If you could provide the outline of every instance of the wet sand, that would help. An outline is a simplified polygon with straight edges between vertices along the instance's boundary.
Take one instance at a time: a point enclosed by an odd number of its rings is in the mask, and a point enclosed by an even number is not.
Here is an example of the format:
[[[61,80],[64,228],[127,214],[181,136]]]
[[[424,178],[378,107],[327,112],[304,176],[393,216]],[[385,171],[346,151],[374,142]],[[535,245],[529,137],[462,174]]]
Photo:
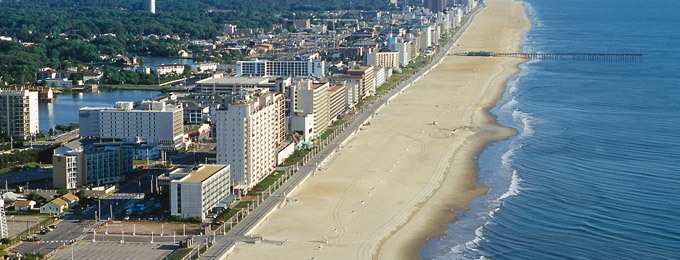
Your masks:
[[[274,212],[250,235],[263,237],[265,242],[257,244],[238,243],[227,259],[415,259],[425,241],[441,236],[448,225],[455,217],[454,210],[465,210],[472,199],[486,192],[486,187],[477,185],[476,158],[489,143],[512,136],[516,131],[497,124],[495,117],[488,112],[502,96],[507,80],[519,71],[518,65],[524,60],[514,58],[464,57],[451,55],[447,57],[435,68],[380,109],[365,127],[343,144],[340,150],[326,160],[314,176],[310,176],[294,193],[287,195],[290,201]],[[522,3],[510,0],[486,0],[487,6],[476,17],[468,29],[449,52],[454,53],[470,51],[520,52],[522,35],[529,27]]]

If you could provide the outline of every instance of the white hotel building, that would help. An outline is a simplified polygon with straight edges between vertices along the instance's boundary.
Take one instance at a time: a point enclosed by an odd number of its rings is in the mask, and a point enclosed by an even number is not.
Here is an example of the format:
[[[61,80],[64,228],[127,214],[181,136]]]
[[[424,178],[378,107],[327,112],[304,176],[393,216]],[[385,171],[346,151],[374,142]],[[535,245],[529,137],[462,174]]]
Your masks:
[[[263,179],[275,169],[277,162],[277,149],[285,136],[285,122],[284,95],[277,93],[272,93],[265,89],[256,89],[246,94],[231,97],[233,101],[217,111],[215,116],[216,132],[216,160],[218,164],[231,165],[231,177],[234,188],[244,194]]]
[[[165,102],[153,101],[142,101],[137,106],[132,102],[116,102],[116,107],[83,107],[79,111],[80,136],[93,137],[98,137],[104,139],[117,139],[125,141],[143,141],[149,143],[155,143],[162,149],[169,150],[182,148],[183,142],[183,110],[181,105],[166,105]]]
[[[325,66],[326,66],[325,61],[320,60],[318,54],[317,54],[299,58],[298,60],[278,61],[263,60],[253,59],[249,61],[237,61],[236,66],[236,70],[237,76],[280,77],[286,77],[290,76],[294,77],[301,76],[312,76],[320,79],[326,75]]]
[[[230,165],[200,165],[193,168],[185,169],[176,169],[168,174],[170,181],[169,191],[170,195],[170,207],[171,215],[186,218],[197,217],[203,220],[209,211],[230,195]]]
[[[26,90],[0,90],[0,131],[9,136],[23,138],[27,138],[36,134],[39,132],[38,95],[38,92],[34,92]]]

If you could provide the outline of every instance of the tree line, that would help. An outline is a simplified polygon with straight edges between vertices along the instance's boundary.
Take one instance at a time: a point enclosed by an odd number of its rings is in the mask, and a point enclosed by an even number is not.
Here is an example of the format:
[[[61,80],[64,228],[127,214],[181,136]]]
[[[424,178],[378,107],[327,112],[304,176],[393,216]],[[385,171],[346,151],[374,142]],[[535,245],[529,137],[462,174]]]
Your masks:
[[[316,12],[328,10],[344,10],[351,9],[376,10],[385,8],[388,4],[388,0],[363,0],[343,1],[321,0],[198,0],[194,1],[174,0],[160,0],[156,2],[157,14],[151,14],[148,10],[148,0],[115,1],[107,0],[23,0],[21,1],[0,1],[0,35],[10,37],[20,42],[0,41],[0,83],[5,82],[12,84],[29,84],[35,82],[37,70],[42,67],[50,67],[56,69],[64,69],[89,63],[106,62],[117,55],[129,56],[142,55],[165,57],[176,57],[179,49],[188,49],[190,39],[213,39],[223,34],[225,24],[234,24],[241,28],[272,28],[274,24],[281,24],[285,18],[295,17],[292,13]],[[240,56],[237,54],[224,53],[219,55],[199,56],[199,60],[230,61]],[[148,35],[178,35],[182,40],[149,38]],[[31,44],[24,46],[18,42]]]

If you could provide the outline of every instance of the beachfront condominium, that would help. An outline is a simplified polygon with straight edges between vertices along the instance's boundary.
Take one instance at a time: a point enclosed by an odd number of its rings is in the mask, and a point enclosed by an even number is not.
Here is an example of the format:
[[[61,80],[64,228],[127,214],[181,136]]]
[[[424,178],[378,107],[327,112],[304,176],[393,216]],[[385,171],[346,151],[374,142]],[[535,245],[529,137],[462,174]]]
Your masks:
[[[285,136],[285,121],[284,96],[279,93],[271,92],[266,89],[253,89],[245,93],[229,97],[229,102],[216,111],[214,119],[216,134],[216,158],[217,164],[231,165],[231,177],[234,189],[244,194],[263,179],[275,169],[277,161],[277,151]]]
[[[360,67],[353,69],[348,70],[347,73],[350,77],[358,77],[361,79],[360,92],[361,99],[371,96],[375,94],[376,88],[374,78],[374,66],[360,66]]]
[[[330,123],[330,112],[329,91],[330,83],[326,82],[322,83],[317,82],[307,79],[303,79],[294,83],[293,87],[289,88],[289,92],[287,98],[292,113],[289,115],[290,119],[288,128],[292,131],[302,133],[306,141],[313,139],[324,132]],[[306,126],[311,126],[311,128],[305,127]]]
[[[391,68],[399,67],[400,59],[399,52],[395,51],[385,51],[372,53],[367,54],[367,65],[378,67]]]
[[[81,139],[64,144],[54,150],[53,158],[53,187],[61,189],[74,189],[82,187],[97,187],[105,185],[112,185],[121,181],[124,175],[132,172],[133,168],[134,147],[130,144],[116,143],[98,143],[90,139]]]
[[[255,58],[248,61],[237,61],[236,66],[236,70],[237,76],[284,77],[311,76],[318,78],[323,78],[326,74],[326,65],[325,61],[321,60],[319,54],[315,54],[299,57],[292,60],[281,60],[277,61],[269,60],[260,60]]]
[[[353,91],[352,86],[356,86],[345,82],[318,82],[307,79],[303,79],[295,82],[286,94],[287,106],[291,108],[292,113],[287,115],[288,131],[298,134],[303,141],[310,141],[320,136],[331,124],[335,120],[344,115],[345,111],[349,108],[346,101],[348,91]]]
[[[219,205],[222,201],[227,200],[230,194],[230,165],[199,165],[191,168],[179,168],[167,174],[169,178],[170,211],[172,216],[177,216],[183,218],[198,218],[203,220],[211,209]]]
[[[345,112],[348,107],[345,101],[347,88],[343,85],[337,84],[331,84],[328,91],[329,95],[329,115],[331,122],[335,121],[335,120],[344,115]]]
[[[26,90],[0,90],[0,131],[4,136],[8,136],[26,139],[37,134],[39,130],[38,97],[38,92]]]
[[[161,101],[143,101],[135,105],[133,102],[116,102],[115,107],[83,107],[79,111],[80,135],[87,137],[96,137],[104,139],[108,139],[139,142],[154,143],[164,150],[174,150],[182,148],[183,144],[183,110],[181,105],[169,105]]]

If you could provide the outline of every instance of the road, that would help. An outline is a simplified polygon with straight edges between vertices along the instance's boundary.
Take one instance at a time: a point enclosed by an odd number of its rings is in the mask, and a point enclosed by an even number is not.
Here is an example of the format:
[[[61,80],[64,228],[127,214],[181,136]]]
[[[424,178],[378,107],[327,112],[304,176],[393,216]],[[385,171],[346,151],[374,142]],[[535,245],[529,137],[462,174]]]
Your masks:
[[[75,130],[65,133],[61,134],[57,136],[51,141],[40,141],[29,143],[30,145],[35,146],[46,146],[54,144],[58,144],[68,142],[77,139],[79,135],[79,129],[75,129]]]
[[[92,224],[92,222],[87,221],[80,223],[79,218],[75,216],[67,216],[61,223],[57,224],[57,228],[50,232],[43,235],[39,234],[37,235],[41,241],[35,242],[23,242],[11,250],[10,252],[23,254],[35,252],[45,255],[62,246],[76,240],[81,236],[88,225]]]
[[[388,102],[389,99],[401,92],[407,87],[413,84],[441,62],[453,45],[466,30],[471,23],[474,17],[474,12],[472,17],[447,44],[438,51],[437,55],[433,57],[432,61],[422,68],[416,71],[413,75],[398,83],[398,86],[387,93],[377,97],[363,108],[352,118],[353,122],[332,141],[319,150],[305,165],[277,190],[270,196],[266,199],[244,219],[233,227],[225,236],[218,236],[215,244],[207,251],[203,255],[200,259],[221,259],[236,242],[242,239],[246,235],[285,199],[286,194],[290,194],[311,174],[317,169],[313,166],[319,165],[346,140],[353,134],[359,131],[359,128],[375,114],[378,109]]]
[[[210,151],[215,147],[216,143],[193,143],[187,152],[179,154],[169,156],[169,160],[174,164],[185,165],[193,165],[201,163],[206,163]]]

